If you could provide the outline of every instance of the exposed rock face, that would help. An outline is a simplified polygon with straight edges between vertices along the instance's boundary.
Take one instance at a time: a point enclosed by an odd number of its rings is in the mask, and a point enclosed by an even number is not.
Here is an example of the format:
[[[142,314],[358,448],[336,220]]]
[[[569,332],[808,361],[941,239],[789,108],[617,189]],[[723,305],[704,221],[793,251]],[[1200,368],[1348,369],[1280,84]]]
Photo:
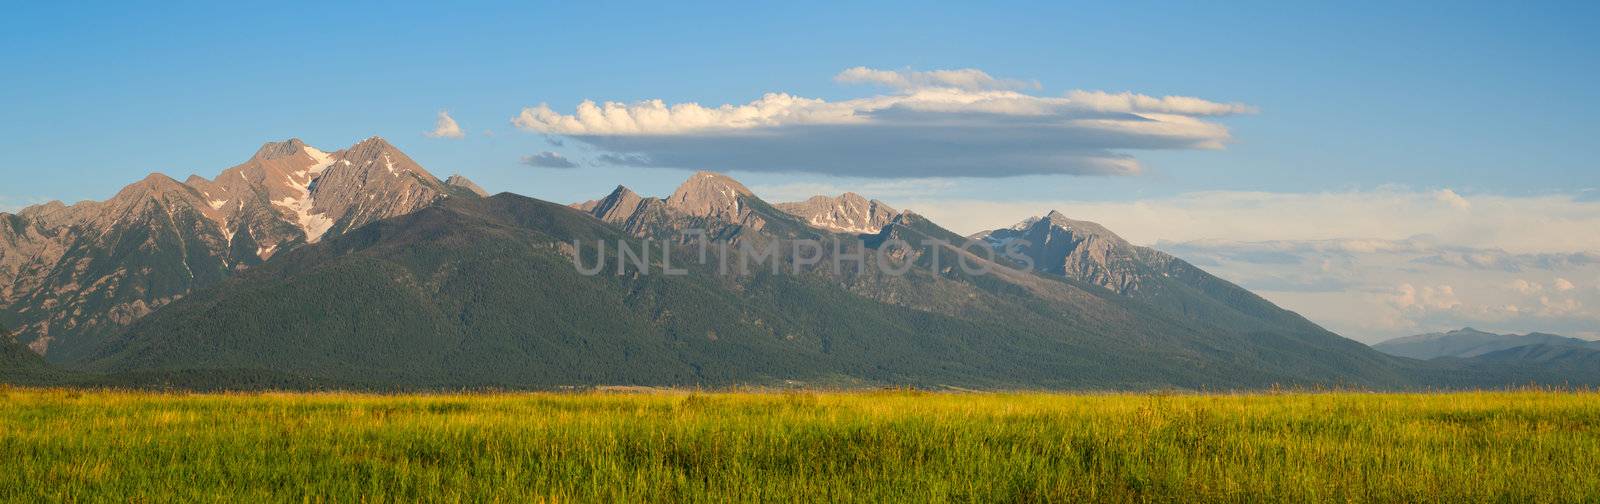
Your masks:
[[[869,200],[852,192],[847,192],[837,197],[815,196],[802,202],[779,203],[773,206],[783,211],[801,218],[811,226],[836,232],[861,234],[876,233],[891,222],[899,212],[878,200]]]
[[[258,258],[265,260],[291,242],[317,243],[325,234],[342,232],[390,216],[401,215],[431,204],[446,193],[444,184],[382,138],[373,137],[342,150],[330,154],[306,145],[298,139],[265,144],[249,161],[224,171],[214,181],[192,176],[185,184],[200,191],[211,211],[206,213],[230,236],[245,232],[258,247]]]
[[[405,214],[433,204],[447,193],[445,185],[381,138],[374,137],[332,154],[313,148],[296,139],[264,144],[250,159],[210,180],[194,175],[182,183],[157,173],[126,187],[109,200],[65,205],[56,201],[24,209],[15,215],[0,213],[0,308],[17,319],[18,340],[54,361],[57,353],[86,348],[101,334],[127,324],[195,289],[216,283],[237,270],[255,265],[287,250],[388,217]]]
[[[1124,294],[1139,288],[1151,265],[1142,263],[1147,260],[1164,263],[1173,259],[1165,253],[1142,247],[1134,246],[1100,225],[1091,222],[1071,220],[1054,210],[1044,216],[1026,220],[1011,227],[978,234],[972,238],[985,240],[1001,250],[1014,240],[1024,240],[1029,244],[1016,249],[1033,259],[1036,270],[1081,280]]]
[[[371,222],[393,216],[407,214],[432,204],[447,193],[446,186],[403,153],[377,136],[329,156],[330,166],[309,184],[311,214],[324,216],[316,226],[331,225],[327,230],[305,226],[310,243],[320,239],[320,232],[342,233]]]
[[[667,198],[643,197],[620,185],[606,197],[571,206],[610,223],[617,224],[633,236],[675,240],[683,238],[682,232],[688,230],[704,230],[710,237],[736,240],[748,231],[762,231],[775,221],[783,221],[787,224],[800,224],[796,218],[775,209],[758,198],[747,188],[732,178],[712,172],[702,171],[693,174]],[[779,235],[790,236],[793,230],[787,229]]]
[[[710,217],[725,221],[737,221],[743,214],[744,208],[742,202],[743,198],[753,198],[754,194],[742,184],[731,178],[714,172],[700,171],[694,174],[666,199],[666,204],[675,210],[694,217]]]
[[[815,230],[860,234],[876,234],[893,221],[900,212],[882,202],[848,192],[837,197],[817,196],[803,202],[767,204],[741,183],[725,175],[700,170],[692,175],[667,198],[643,197],[621,185],[604,198],[570,205],[607,222],[620,225],[632,235],[669,238],[686,229],[705,229],[712,236],[737,241],[737,236],[747,231],[763,231],[775,237],[792,237],[815,234]],[[768,228],[776,223],[780,229]]]
[[[604,198],[584,203],[576,206],[580,210],[588,212],[604,221],[615,224],[623,224],[639,210],[640,205],[644,203],[644,199],[626,187],[619,185],[612,192]]]

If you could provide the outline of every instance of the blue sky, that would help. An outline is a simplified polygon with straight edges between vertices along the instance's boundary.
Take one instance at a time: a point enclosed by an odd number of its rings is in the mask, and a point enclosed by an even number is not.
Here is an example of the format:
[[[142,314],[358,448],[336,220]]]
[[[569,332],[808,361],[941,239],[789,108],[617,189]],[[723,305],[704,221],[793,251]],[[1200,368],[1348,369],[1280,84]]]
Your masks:
[[[940,209],[963,208],[947,218],[958,231],[1002,225],[1047,206],[1075,207],[1143,243],[1364,239],[1404,240],[1417,235],[1441,236],[1442,246],[1523,253],[1577,253],[1600,249],[1600,242],[1568,237],[1585,223],[1600,179],[1592,148],[1600,126],[1600,36],[1594,34],[1600,11],[1594,3],[1154,3],[904,3],[775,5],[622,3],[478,4],[460,8],[382,3],[332,5],[285,2],[245,9],[214,3],[131,5],[11,5],[0,22],[0,103],[7,112],[0,124],[0,209],[51,199],[102,199],[150,171],[210,176],[245,159],[263,142],[296,136],[330,151],[375,134],[390,140],[437,174],[463,173],[489,188],[566,202],[593,198],[622,182],[644,193],[666,193],[688,174],[680,169],[595,166],[602,149],[569,139],[558,146],[511,121],[525,108],[545,104],[558,114],[572,114],[582,100],[739,105],[775,91],[836,102],[895,93],[835,79],[854,66],[898,72],[975,69],[995,77],[1039,83],[1026,95],[1057,98],[1072,90],[1187,97],[1253,106],[1256,112],[1206,119],[1228,131],[1224,149],[1130,149],[1142,168],[1136,176],[1042,174],[1001,177],[854,177],[729,165],[683,167],[729,170],[763,194],[779,200],[817,190],[857,190],[940,217]],[[1432,217],[1315,234],[1300,228],[1374,205],[1372,197],[1452,203],[1441,191],[1464,198],[1477,215]],[[1350,333],[1381,335],[1474,322],[1471,317],[1413,313],[1393,328],[1357,327],[1358,307],[1319,319]],[[1224,225],[1215,221],[1254,221],[1274,209],[1242,195],[1307,202],[1334,195],[1303,221]],[[1477,322],[1517,330],[1594,330],[1600,319],[1506,318]],[[1530,278],[1527,270],[1509,272],[1504,282],[1600,284],[1600,274],[1583,269]],[[562,170],[529,167],[521,159],[549,150],[583,166]],[[461,125],[465,139],[426,138],[442,108]],[[1459,294],[1465,273],[1428,273],[1411,286],[1450,283]],[[1179,229],[1158,224],[1214,211],[1217,218]],[[1404,292],[1370,277],[1349,290]],[[1515,230],[1545,226],[1562,235],[1518,235]],[[1216,264],[1247,277],[1256,264]],[[1482,306],[1536,302],[1485,297]],[[1286,304],[1300,290],[1266,294]],[[1502,225],[1473,238],[1479,221]],[[1304,301],[1303,312],[1335,303]],[[1282,284],[1277,280],[1257,282],[1258,291]],[[1547,219],[1551,212],[1572,212],[1571,218]],[[1552,196],[1568,206],[1543,207]]]

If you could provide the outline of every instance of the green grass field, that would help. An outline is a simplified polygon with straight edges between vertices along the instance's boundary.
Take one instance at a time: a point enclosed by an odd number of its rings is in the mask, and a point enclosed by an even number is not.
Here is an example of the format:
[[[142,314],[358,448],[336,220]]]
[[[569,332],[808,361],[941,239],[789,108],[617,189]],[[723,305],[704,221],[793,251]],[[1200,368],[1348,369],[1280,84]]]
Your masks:
[[[596,502],[675,501],[919,501],[1044,502],[1113,501],[1600,502],[1600,394],[1553,392],[1421,394],[1318,393],[1249,395],[856,393],[615,393],[391,396],[339,394],[262,394],[206,395],[0,389],[0,498],[9,501],[563,501]]]

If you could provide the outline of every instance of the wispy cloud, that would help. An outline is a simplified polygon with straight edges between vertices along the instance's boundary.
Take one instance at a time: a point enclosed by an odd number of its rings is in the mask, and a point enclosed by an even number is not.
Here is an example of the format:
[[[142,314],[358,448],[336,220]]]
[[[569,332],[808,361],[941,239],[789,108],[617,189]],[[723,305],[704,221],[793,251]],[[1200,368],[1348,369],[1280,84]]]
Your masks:
[[[1254,112],[1253,107],[1180,96],[1155,97],[1129,93],[1075,91],[1062,96],[1039,96],[1018,91],[1035,86],[1025,81],[995,78],[975,69],[931,71],[879,70],[857,67],[835,76],[839,82],[874,84],[890,88],[892,93],[834,102],[774,92],[748,103],[713,106],[652,100],[630,103],[584,101],[569,115],[543,104],[523,109],[511,122],[522,130],[574,139],[637,165],[775,172],[800,172],[884,178],[995,177],[1032,174],[1129,175],[1142,171],[1131,152],[1164,149],[1220,149],[1231,139],[1228,130],[1212,118]]]
[[[577,167],[577,165],[560,154],[555,152],[547,151],[536,154],[522,157],[522,163],[529,166],[544,168],[553,168],[564,169]]]
[[[1514,254],[1495,249],[1482,249],[1457,248],[1438,250],[1430,255],[1417,258],[1414,262],[1470,269],[1516,272],[1527,270],[1554,270],[1600,264],[1600,252],[1590,251],[1563,253],[1534,253]]]
[[[424,133],[427,137],[440,138],[459,139],[464,138],[465,134],[457,122],[444,110],[440,110],[437,115],[435,127],[432,131]]]

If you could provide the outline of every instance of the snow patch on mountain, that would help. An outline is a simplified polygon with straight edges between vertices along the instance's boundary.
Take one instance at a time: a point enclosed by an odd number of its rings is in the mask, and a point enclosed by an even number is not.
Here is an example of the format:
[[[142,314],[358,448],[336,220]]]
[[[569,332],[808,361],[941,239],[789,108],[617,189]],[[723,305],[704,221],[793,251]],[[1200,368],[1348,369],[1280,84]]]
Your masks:
[[[300,197],[287,197],[274,201],[274,204],[295,214],[297,226],[305,233],[307,243],[316,243],[334,224],[333,219],[314,211],[315,201],[311,190],[315,183],[316,178],[335,162],[328,153],[306,146],[304,150],[316,163],[292,175],[296,178],[304,178],[304,181],[291,179],[290,186],[300,192]]]

